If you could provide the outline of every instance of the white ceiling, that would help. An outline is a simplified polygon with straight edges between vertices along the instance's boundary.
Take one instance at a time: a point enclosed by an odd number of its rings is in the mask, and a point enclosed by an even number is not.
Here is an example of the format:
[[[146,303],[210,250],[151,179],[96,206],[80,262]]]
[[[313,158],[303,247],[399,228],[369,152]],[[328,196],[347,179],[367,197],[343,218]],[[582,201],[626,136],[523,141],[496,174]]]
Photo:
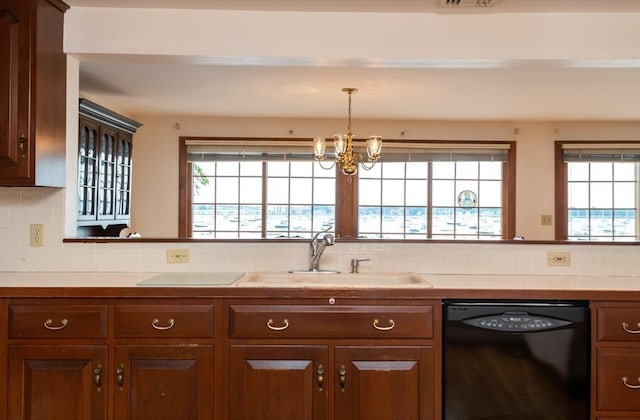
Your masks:
[[[234,57],[224,56],[176,57],[75,54],[80,61],[80,91],[132,116],[150,114],[286,117],[339,117],[345,115],[346,99],[340,91],[340,87],[355,86],[361,90],[354,98],[354,117],[372,118],[451,120],[640,120],[640,51],[632,51],[625,55],[586,63],[560,59],[442,59],[380,60],[376,58],[313,60],[308,57]],[[491,8],[456,7],[437,7],[437,0],[154,0],[66,0],[72,8],[83,7],[303,11],[461,14],[476,15],[479,20],[487,13],[601,13],[634,13],[640,26],[640,0],[497,0]],[[309,94],[315,100],[303,100],[301,94]],[[479,38],[470,37],[469,42],[481,42]]]
[[[377,12],[455,12],[460,12],[461,7],[441,7],[447,0],[67,0],[66,3],[72,7],[152,8],[185,9],[251,10],[308,11]],[[476,2],[490,1],[494,10],[502,13],[541,12],[640,12],[640,3],[636,0],[460,0],[461,6],[467,6]],[[478,8],[471,7],[465,7],[464,12],[471,13]]]

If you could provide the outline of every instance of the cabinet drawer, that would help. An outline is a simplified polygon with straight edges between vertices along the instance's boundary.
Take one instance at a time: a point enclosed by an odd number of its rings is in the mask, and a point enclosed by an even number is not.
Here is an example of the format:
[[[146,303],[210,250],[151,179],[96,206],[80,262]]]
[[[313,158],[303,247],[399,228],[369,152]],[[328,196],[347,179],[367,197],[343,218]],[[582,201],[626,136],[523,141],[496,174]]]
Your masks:
[[[230,337],[235,338],[273,338],[277,337],[298,338],[411,338],[424,339],[433,337],[433,308],[429,306],[317,306],[295,305],[231,305],[230,310]]]
[[[116,337],[131,337],[152,338],[159,337],[168,338],[172,337],[181,338],[208,338],[214,336],[214,306],[210,304],[191,304],[153,305],[143,304],[136,305],[120,304],[115,307],[115,331]]]
[[[597,409],[603,411],[631,411],[640,410],[640,348],[599,348],[597,352]]]
[[[640,343],[640,306],[635,307],[597,307],[597,339],[603,341],[628,341]]]
[[[14,338],[106,338],[108,330],[107,326],[108,312],[106,305],[87,305],[67,304],[45,305],[23,304],[11,304],[9,308],[9,337]]]

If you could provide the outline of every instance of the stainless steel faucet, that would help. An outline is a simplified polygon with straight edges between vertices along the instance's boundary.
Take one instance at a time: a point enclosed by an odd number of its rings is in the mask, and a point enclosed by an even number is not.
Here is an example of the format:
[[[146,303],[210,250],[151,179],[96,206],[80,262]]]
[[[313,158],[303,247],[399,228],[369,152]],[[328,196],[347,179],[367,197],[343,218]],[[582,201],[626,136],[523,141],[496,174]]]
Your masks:
[[[358,270],[359,266],[359,263],[365,261],[371,261],[371,259],[367,258],[363,259],[351,259],[351,273],[352,273],[356,274],[360,272]]]
[[[324,230],[319,232],[314,235],[310,244],[310,262],[309,271],[319,271],[319,265],[320,259],[324,251],[327,246],[332,246],[335,242],[335,238],[333,234],[326,233],[333,227],[329,227]],[[322,234],[324,234],[320,240],[319,236]]]

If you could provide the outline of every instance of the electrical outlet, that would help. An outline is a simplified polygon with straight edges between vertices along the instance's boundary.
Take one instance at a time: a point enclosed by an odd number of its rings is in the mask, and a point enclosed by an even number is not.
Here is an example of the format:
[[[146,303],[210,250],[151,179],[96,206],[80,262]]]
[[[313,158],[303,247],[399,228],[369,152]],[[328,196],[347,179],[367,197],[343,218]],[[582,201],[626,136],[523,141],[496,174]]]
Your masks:
[[[541,225],[545,226],[549,226],[552,225],[552,219],[553,221],[552,215],[544,214],[542,215],[541,216]]]
[[[167,263],[190,263],[190,253],[189,249],[167,249]]]
[[[547,252],[547,266],[571,266],[571,252]]]
[[[30,247],[44,247],[43,228],[43,224],[30,224]]]

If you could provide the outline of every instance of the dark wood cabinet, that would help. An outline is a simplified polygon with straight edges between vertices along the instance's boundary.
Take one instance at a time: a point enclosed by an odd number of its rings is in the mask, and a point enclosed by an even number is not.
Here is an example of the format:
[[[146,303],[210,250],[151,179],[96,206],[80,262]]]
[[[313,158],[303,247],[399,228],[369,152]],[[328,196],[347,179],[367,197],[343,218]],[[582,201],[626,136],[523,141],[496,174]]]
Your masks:
[[[430,420],[436,418],[435,390],[433,301],[416,305],[404,305],[392,301],[375,303],[330,305],[307,304],[301,299],[292,304],[274,305],[232,304],[229,309],[231,347],[229,372],[230,388],[230,419],[272,420],[293,418],[302,420],[347,419],[390,420]]]
[[[594,339],[595,353],[592,358],[592,363],[595,363],[595,408],[598,419],[621,419],[640,418],[640,305],[636,302],[604,302],[592,305],[596,333]]]
[[[9,419],[50,420],[105,420],[107,416],[108,377],[107,372],[107,345],[82,345],[44,344],[42,345],[10,345],[9,350]]]
[[[48,186],[61,187],[65,185],[66,105],[66,58],[63,52],[63,32],[64,14],[68,6],[60,0],[4,0],[0,10],[0,186]]]
[[[385,419],[422,420],[434,418],[434,363],[433,348],[429,346],[386,346],[381,345],[364,347],[356,346],[338,346],[335,351],[337,373],[334,377],[335,389],[335,419]]]
[[[115,401],[114,418],[121,420],[140,420],[144,419],[165,420],[213,420],[213,345],[192,345],[188,346],[175,344],[173,345],[117,345],[115,351]]]
[[[7,325],[2,341],[8,352],[7,408],[9,420],[128,420],[210,420],[214,418],[214,306],[211,300],[169,299],[168,303],[163,300],[76,299],[25,299],[13,300],[1,306]]]
[[[229,391],[229,420],[279,420],[286,419],[309,420],[323,420],[328,418],[329,369],[329,352],[327,346],[305,345],[261,345],[257,346],[245,345],[233,345],[230,350],[229,369],[230,374]]]
[[[21,301],[7,304],[8,366],[8,419],[51,420],[105,420],[107,416],[107,399],[109,383],[107,333],[108,305],[91,301],[66,300],[46,303],[38,300]]]
[[[80,106],[78,156],[78,198],[77,209],[78,233],[82,236],[114,236],[121,229],[129,224],[130,218],[132,170],[133,135],[141,124],[85,99],[80,99]]]

